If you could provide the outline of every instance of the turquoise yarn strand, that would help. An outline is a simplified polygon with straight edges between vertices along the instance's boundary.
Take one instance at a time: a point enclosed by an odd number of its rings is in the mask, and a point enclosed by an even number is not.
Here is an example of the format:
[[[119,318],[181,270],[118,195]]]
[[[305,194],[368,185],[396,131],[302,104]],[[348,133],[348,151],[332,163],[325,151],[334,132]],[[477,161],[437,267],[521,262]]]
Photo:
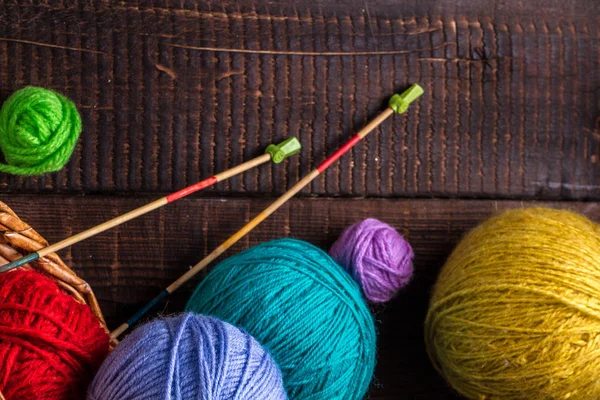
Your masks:
[[[81,119],[74,104],[67,98],[53,91],[37,87],[26,87],[16,92],[7,99],[0,111],[0,149],[4,156],[6,164],[0,163],[0,172],[4,172],[17,175],[37,175],[60,170],[68,161],[75,147],[82,128]]]
[[[315,400],[360,400],[366,393],[375,367],[376,336],[373,318],[361,294],[360,287],[344,269],[333,261],[325,252],[306,242],[290,239],[281,239],[262,244],[223,261],[200,283],[187,305],[186,310],[214,316],[222,319],[247,331],[270,351],[282,371],[286,390],[290,399]]]

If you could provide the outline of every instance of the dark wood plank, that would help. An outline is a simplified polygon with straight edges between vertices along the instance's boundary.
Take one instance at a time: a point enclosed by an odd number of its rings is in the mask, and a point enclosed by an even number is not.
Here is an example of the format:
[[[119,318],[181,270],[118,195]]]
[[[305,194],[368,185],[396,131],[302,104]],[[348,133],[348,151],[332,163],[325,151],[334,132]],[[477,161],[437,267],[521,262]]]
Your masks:
[[[416,272],[412,283],[386,306],[374,309],[379,331],[379,350],[376,380],[371,392],[372,399],[455,399],[431,367],[424,349],[422,333],[430,291],[439,270],[456,243],[467,230],[498,210],[525,206],[542,205],[572,209],[583,213],[596,221],[600,221],[600,204],[579,202],[547,203],[472,200],[294,199],[227,253],[229,255],[261,242],[280,237],[294,237],[306,240],[327,250],[346,226],[367,217],[378,218],[396,227],[411,243],[415,251]],[[185,199],[65,250],[59,254],[94,287],[110,326],[115,327],[234,232],[269,203],[269,199],[242,199],[196,198]],[[17,213],[50,241],[54,242],[145,203],[151,198],[131,198],[115,196],[45,196],[3,195],[0,199],[10,205]],[[194,286],[202,277],[198,277],[156,310],[152,316],[181,311]]]
[[[418,81],[427,89],[424,98],[404,117],[395,117],[303,193],[328,196],[422,196],[488,198],[599,199],[600,195],[599,143],[600,139],[600,56],[600,2],[593,0],[526,2],[516,0],[406,1],[378,0],[366,2],[327,0],[295,2],[238,1],[184,2],[167,0],[157,5],[135,2],[78,1],[61,3],[0,1],[0,101],[22,86],[33,84],[60,90],[75,99],[84,120],[85,131],[70,165],[58,174],[34,178],[0,177],[0,192],[154,192],[175,190],[260,153],[270,143],[291,135],[299,136],[305,146],[301,154],[284,166],[265,167],[217,186],[212,193],[281,193],[379,110],[390,94]]]

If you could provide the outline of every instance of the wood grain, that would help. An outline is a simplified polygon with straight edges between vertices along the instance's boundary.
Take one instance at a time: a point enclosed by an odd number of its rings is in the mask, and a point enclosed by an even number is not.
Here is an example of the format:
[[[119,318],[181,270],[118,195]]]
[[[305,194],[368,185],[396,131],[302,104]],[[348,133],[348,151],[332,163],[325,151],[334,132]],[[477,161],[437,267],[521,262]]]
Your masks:
[[[379,342],[378,366],[371,392],[371,399],[456,399],[432,369],[425,352],[422,335],[429,295],[438,272],[454,246],[466,231],[493,213],[510,208],[539,205],[572,209],[583,213],[596,221],[600,221],[600,205],[596,203],[574,202],[561,203],[557,202],[541,203],[508,201],[462,200],[294,199],[225,254],[229,256],[258,243],[280,237],[293,237],[306,240],[327,250],[346,226],[367,217],[379,218],[396,227],[411,243],[415,251],[415,275],[412,283],[387,305],[373,310],[377,320]],[[95,290],[109,325],[112,329],[128,318],[140,307],[228,237],[270,203],[269,199],[196,198],[177,202],[60,252],[60,256],[80,274]],[[0,197],[51,243],[145,203],[151,199],[143,197],[132,199],[120,196],[34,196],[13,195]],[[194,286],[202,277],[198,277],[179,291],[149,317],[181,311]]]
[[[594,0],[528,2],[513,0],[462,0],[457,2],[376,0],[367,2],[325,0],[300,2],[246,1],[124,1],[16,2],[0,0],[0,101],[24,85],[39,85],[64,92],[76,101],[84,121],[84,133],[70,165],[58,174],[29,178],[0,176],[0,192],[63,192],[84,193],[173,191],[260,154],[266,145],[293,134],[304,143],[303,153],[284,166],[269,166],[217,186],[212,194],[282,193],[380,110],[389,95],[417,81],[427,89],[424,98],[404,117],[396,117],[303,193],[324,196],[600,199],[599,145],[600,139],[600,3]]]

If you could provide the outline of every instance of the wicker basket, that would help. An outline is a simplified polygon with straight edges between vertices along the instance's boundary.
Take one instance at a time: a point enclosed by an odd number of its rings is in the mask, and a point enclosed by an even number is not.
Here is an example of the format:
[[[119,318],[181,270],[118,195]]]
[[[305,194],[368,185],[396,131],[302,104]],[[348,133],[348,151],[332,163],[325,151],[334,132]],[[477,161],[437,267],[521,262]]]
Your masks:
[[[19,218],[7,205],[0,201],[0,265],[20,258],[24,255],[37,251],[48,246],[48,242],[30,226]],[[77,302],[89,305],[92,311],[108,333],[108,329],[96,298],[89,285],[75,274],[61,259],[57,254],[53,253],[19,268],[33,269],[46,275],[56,281],[60,288],[73,297]]]

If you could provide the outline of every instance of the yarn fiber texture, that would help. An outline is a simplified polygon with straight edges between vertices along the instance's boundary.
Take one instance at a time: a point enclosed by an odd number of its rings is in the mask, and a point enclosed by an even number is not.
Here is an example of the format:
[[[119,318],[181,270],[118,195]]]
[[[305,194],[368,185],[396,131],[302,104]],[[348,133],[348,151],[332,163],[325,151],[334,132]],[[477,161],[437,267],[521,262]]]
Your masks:
[[[17,270],[0,274],[0,391],[7,400],[51,400],[82,399],[90,381],[109,351],[109,337],[88,306],[79,303],[69,295],[60,290],[54,281],[34,271]]]
[[[558,399],[581,400],[600,399],[600,226],[582,216],[571,212],[540,208],[531,208],[509,211],[492,218],[471,231],[458,245],[443,268],[434,289],[425,326],[425,340],[432,363],[454,389],[469,399],[524,399],[535,400]]]
[[[4,172],[18,175],[37,175],[60,170],[68,161],[74,149],[82,128],[81,119],[74,104],[67,98],[53,91],[37,87],[26,87],[11,95],[4,103],[0,112],[0,149],[4,156],[5,164],[0,163],[0,172]]]
[[[113,351],[101,368],[88,391],[88,400],[123,400],[134,399],[157,400],[252,400],[256,399],[275,400],[287,399],[283,386],[281,373],[269,354],[247,333],[227,323],[211,317],[186,313],[179,316],[156,320],[138,328]]]
[[[376,350],[376,337],[373,319],[357,284],[348,273],[324,252],[311,244],[293,239],[279,239],[256,246],[225,260],[215,267],[199,285],[187,305],[186,310],[215,316],[246,330],[270,351],[282,372],[287,394],[292,399],[313,400],[362,399],[367,390],[374,370]]]
[[[360,284],[364,294],[371,301],[375,303],[382,303],[388,301],[403,287],[410,281],[413,271],[413,251],[409,243],[391,226],[376,219],[369,218],[353,225],[346,229],[330,249],[329,253],[332,258],[346,269]]]

